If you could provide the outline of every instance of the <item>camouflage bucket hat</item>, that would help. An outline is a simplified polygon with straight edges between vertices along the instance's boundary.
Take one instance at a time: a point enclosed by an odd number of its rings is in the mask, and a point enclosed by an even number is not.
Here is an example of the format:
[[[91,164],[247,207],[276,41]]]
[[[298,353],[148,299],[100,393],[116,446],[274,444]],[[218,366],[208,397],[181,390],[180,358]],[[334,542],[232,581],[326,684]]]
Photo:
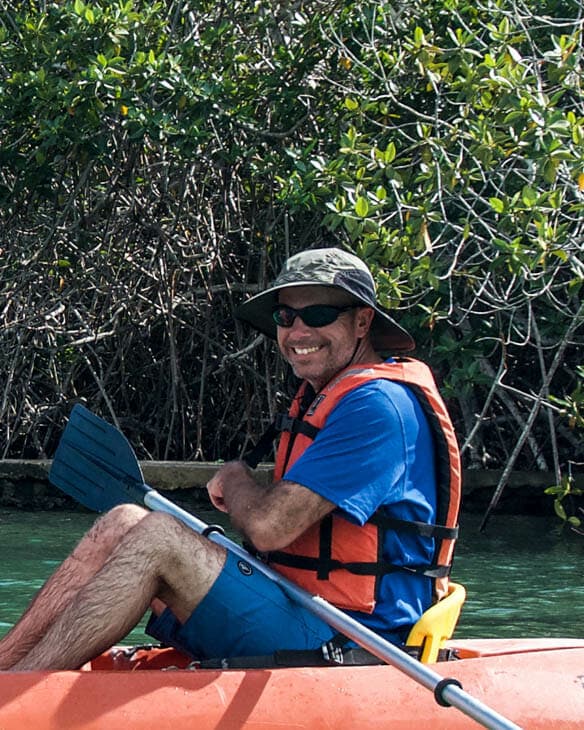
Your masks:
[[[355,255],[337,248],[309,249],[290,257],[271,287],[242,304],[235,313],[237,318],[246,322],[270,338],[275,339],[277,327],[272,317],[272,308],[278,301],[278,294],[281,289],[297,286],[324,286],[337,288],[350,294],[357,300],[375,311],[371,329],[371,337],[374,348],[381,352],[401,352],[413,350],[415,342],[409,333],[394,321],[387,311],[377,303],[374,280],[366,264]]]

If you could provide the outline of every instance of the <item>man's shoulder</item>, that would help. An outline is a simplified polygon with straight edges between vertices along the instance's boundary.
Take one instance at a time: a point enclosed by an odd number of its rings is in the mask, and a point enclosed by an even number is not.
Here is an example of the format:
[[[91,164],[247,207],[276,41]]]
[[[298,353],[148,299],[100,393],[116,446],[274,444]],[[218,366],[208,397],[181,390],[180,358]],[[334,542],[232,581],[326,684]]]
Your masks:
[[[401,384],[383,380],[373,380],[362,384],[344,394],[330,411],[329,423],[332,424],[342,420],[345,429],[349,423],[357,432],[362,426],[377,427],[382,423],[389,424],[402,417],[401,412],[411,410],[413,394],[409,393],[407,387]]]
[[[345,394],[332,410],[330,415],[331,423],[338,423],[341,419],[345,427],[349,423],[357,432],[364,426],[368,428],[387,430],[410,428],[409,424],[415,428],[424,417],[418,399],[410,387],[402,383],[384,379],[375,379],[362,384]]]
[[[346,393],[340,401],[346,406],[353,404],[359,404],[364,406],[377,407],[382,407],[401,399],[405,397],[410,398],[413,396],[413,392],[407,384],[380,377],[362,383]]]

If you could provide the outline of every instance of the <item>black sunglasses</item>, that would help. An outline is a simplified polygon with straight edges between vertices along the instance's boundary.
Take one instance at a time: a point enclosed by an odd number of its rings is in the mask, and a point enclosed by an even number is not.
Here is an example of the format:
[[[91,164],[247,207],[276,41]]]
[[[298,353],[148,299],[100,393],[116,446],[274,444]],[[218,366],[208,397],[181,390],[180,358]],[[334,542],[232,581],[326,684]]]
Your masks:
[[[324,305],[312,305],[297,309],[283,304],[278,304],[273,306],[272,315],[273,319],[278,326],[286,328],[292,327],[294,321],[297,316],[309,327],[323,327],[331,324],[337,320],[341,313],[358,307],[363,305],[353,304],[344,306]]]

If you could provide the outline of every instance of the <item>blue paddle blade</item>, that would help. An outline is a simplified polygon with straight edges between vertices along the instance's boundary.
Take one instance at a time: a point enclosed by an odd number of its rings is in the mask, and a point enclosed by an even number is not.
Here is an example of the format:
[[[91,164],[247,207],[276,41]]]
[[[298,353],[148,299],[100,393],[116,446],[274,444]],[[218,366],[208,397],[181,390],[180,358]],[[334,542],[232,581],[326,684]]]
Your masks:
[[[53,484],[88,508],[99,512],[106,511],[119,504],[131,502],[143,503],[145,494],[151,489],[144,482],[141,470],[132,447],[120,431],[81,405],[76,405],[73,409],[56,451],[48,478]]]

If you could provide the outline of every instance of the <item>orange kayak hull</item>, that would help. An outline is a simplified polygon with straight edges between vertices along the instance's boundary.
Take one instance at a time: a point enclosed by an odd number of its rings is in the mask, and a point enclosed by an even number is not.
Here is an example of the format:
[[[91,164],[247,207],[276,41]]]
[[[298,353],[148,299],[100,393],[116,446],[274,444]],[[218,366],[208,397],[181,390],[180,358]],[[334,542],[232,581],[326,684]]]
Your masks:
[[[437,705],[432,692],[391,666],[292,668],[236,670],[182,669],[187,661],[173,650],[140,651],[130,655],[113,649],[79,671],[0,673],[0,730],[74,730],[180,730],[188,728],[226,730],[324,730],[391,730],[415,728],[477,728],[477,723],[455,708]],[[466,692],[523,728],[548,730],[584,727],[584,640],[470,640],[451,643],[465,659],[432,665],[436,673],[458,679]]]

